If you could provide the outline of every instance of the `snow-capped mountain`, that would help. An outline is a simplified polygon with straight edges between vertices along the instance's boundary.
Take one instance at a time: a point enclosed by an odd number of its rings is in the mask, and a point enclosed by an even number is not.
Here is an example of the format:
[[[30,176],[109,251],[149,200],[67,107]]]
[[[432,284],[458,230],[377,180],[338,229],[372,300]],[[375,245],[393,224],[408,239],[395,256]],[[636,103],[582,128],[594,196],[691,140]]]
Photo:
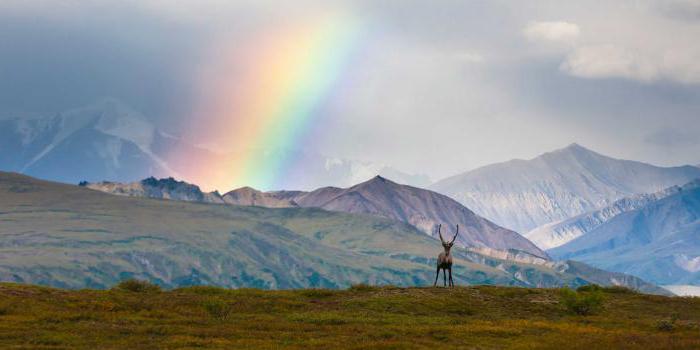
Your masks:
[[[171,135],[160,130],[140,113],[113,98],[105,98],[90,105],[44,117],[0,118],[0,170],[19,172],[42,178],[69,183],[105,181],[131,182],[151,176],[180,178],[197,183],[215,170],[192,164],[226,164],[231,159],[231,154],[216,151],[190,143],[175,135]],[[383,164],[329,157],[313,151],[294,149],[279,150],[260,150],[259,156],[292,158],[297,161],[285,171],[285,175],[278,186],[285,188],[313,189],[322,186],[349,186],[376,174],[390,176],[403,182],[421,186],[429,184],[430,179],[425,176],[407,174]],[[280,152],[288,153],[281,157]]]
[[[530,160],[516,160],[490,165],[442,180],[429,188],[454,198],[480,215],[502,226],[521,232],[527,232],[542,225],[563,220],[607,206],[622,198],[641,193],[653,193],[672,186],[686,183],[700,176],[700,169],[692,166],[670,167],[660,167],[634,161],[614,159],[589,150],[577,144],[573,144],[565,148],[547,153]]]
[[[156,129],[141,115],[114,99],[104,99],[91,105],[60,113],[53,116],[40,118],[12,118],[0,120],[0,168],[7,170],[11,170],[55,180],[74,183],[80,180],[116,179],[131,180],[150,175],[162,176],[175,173],[158,153],[153,151],[153,146],[160,136]]]
[[[700,188],[696,184],[683,188],[674,194],[651,203],[639,209],[619,214],[593,230],[563,245],[547,251],[553,256],[558,258],[579,260],[604,269],[632,274],[656,283],[666,285],[700,285]]]
[[[587,233],[604,224],[616,216],[622,213],[642,208],[650,203],[677,193],[683,190],[688,190],[693,188],[700,187],[700,180],[697,179],[683,186],[674,186],[652,194],[641,194],[623,198],[606,207],[562,221],[541,226],[523,235],[545,251],[562,245]]]

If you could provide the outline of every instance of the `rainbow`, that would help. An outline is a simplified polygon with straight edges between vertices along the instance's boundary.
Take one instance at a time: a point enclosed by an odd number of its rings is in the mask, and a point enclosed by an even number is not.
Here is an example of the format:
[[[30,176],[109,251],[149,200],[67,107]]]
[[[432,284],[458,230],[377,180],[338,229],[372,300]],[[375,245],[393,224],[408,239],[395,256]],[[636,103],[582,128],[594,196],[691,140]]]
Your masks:
[[[226,133],[226,158],[207,161],[190,157],[189,164],[201,170],[188,178],[205,188],[226,190],[242,186],[250,186],[261,189],[273,189],[287,167],[295,162],[295,152],[275,152],[267,155],[261,154],[262,150],[294,150],[304,139],[305,133],[319,117],[319,109],[327,99],[341,79],[360,36],[360,25],[356,20],[340,16],[325,15],[299,24],[281,26],[276,30],[256,36],[248,46],[238,45],[226,50],[219,50],[216,55],[223,62],[213,68],[208,80],[204,79],[204,107],[196,113],[207,115],[202,119],[215,121],[209,123],[212,133]]]

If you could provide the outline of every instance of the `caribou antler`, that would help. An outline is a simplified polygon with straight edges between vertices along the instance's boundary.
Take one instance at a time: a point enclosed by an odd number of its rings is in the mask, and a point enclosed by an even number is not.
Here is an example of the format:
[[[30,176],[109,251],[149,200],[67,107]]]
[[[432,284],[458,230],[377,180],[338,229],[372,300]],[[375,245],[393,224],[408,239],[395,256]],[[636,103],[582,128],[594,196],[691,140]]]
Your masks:
[[[443,236],[441,234],[441,224],[439,224],[438,227],[438,234],[441,241],[442,242],[444,243],[445,242]]]
[[[455,234],[453,238],[450,243],[454,243],[455,240],[459,233],[459,226],[458,223],[456,229],[457,227],[457,229]]]

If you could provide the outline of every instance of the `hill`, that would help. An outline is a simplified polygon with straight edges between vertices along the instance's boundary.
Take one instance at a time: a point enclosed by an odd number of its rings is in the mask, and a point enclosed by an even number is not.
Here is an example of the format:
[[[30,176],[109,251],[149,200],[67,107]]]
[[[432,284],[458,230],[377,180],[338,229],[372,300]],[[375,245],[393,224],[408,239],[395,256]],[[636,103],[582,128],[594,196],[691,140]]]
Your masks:
[[[547,254],[516,232],[503,228],[475,214],[470,210],[448,197],[435,192],[397,183],[380,176],[347,188],[323,187],[310,192],[300,191],[282,191],[262,192],[246,186],[229,192],[222,196],[215,192],[203,193],[194,185],[167,179],[156,180],[151,178],[131,184],[118,184],[107,182],[85,184],[86,187],[114,194],[163,199],[175,199],[192,201],[278,208],[283,207],[297,207],[320,208],[332,211],[360,214],[368,214],[408,223],[425,233],[437,238],[437,224],[443,224],[446,236],[453,233],[456,225],[460,225],[461,233],[457,238],[457,244],[462,246],[481,249],[486,253],[496,250],[501,252],[516,251],[531,255],[536,259],[548,259]]]
[[[519,234],[499,226],[481,217],[462,205],[448,197],[435,192],[399,184],[379,176],[346,189],[323,188],[295,197],[294,202],[303,207],[317,207],[329,210],[353,213],[370,214],[408,223],[437,238],[436,226],[441,223],[446,230],[443,234],[446,237],[453,234],[456,224],[460,225],[461,232],[457,239],[457,243],[466,247],[484,248],[503,251],[514,250],[522,251],[543,258],[548,258],[545,253]]]
[[[149,280],[166,287],[207,284],[231,287],[252,287],[274,289],[314,287],[341,288],[356,283],[389,284],[412,286],[433,284],[435,258],[441,250],[439,242],[407,224],[373,216],[332,212],[315,208],[270,208],[212,204],[118,196],[111,195],[83,187],[43,181],[13,173],[0,173],[0,280],[74,288],[106,288],[125,278],[135,277]],[[455,284],[491,284],[525,286],[555,286],[594,283],[605,285],[620,284],[652,293],[668,293],[635,277],[582,267],[574,262],[532,264],[490,257],[460,248],[453,249]]]
[[[700,349],[700,299],[643,295],[616,289],[603,290],[601,310],[589,316],[578,316],[566,310],[558,290],[497,287],[411,288],[358,286],[345,290],[310,289],[289,291],[229,290],[210,287],[194,287],[165,291],[134,292],[127,289],[73,291],[0,283],[0,348],[58,348],[81,349],[112,348],[127,349],[178,348],[254,349],[258,348],[321,349],[416,349],[420,348],[463,349]]]
[[[636,275],[659,284],[680,285],[700,285],[700,202],[700,187],[688,185],[676,193],[651,203],[639,209],[622,213],[583,235],[563,245],[549,251],[553,256],[580,260],[602,268]]]
[[[576,144],[547,153],[530,160],[513,160],[480,168],[442,180],[432,185],[431,189],[455,199],[478,214],[504,227],[524,233],[542,225],[563,220],[607,206],[619,199],[641,193],[652,193],[676,185],[682,185],[700,176],[700,169],[690,166],[664,168],[634,161],[616,159],[599,154]]]

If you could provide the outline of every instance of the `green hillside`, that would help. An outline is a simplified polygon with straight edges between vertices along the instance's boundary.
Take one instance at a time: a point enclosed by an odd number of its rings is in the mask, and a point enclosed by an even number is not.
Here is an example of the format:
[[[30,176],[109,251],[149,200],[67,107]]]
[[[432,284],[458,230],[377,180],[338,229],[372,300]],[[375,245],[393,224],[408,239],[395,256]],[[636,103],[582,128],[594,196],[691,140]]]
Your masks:
[[[165,287],[200,285],[278,289],[317,287],[342,288],[358,283],[410,286],[432,285],[434,278],[434,259],[441,250],[440,243],[409,225],[371,216],[340,213],[308,208],[273,209],[257,207],[231,206],[115,196],[76,186],[43,181],[13,173],[0,173],[0,281],[36,284],[68,288],[106,288],[131,277],[149,280]],[[661,289],[633,277],[610,273],[573,262],[543,265],[519,263],[491,258],[461,249],[455,249],[455,284],[490,284],[538,287],[549,286],[621,283],[647,292],[664,293]]]
[[[283,291],[265,291],[253,289],[228,290],[211,287],[192,287],[163,292],[156,290],[135,291],[139,284],[126,289],[73,291],[12,284],[0,284],[0,348],[27,349],[188,349],[201,348],[234,349],[248,348],[335,349],[417,349],[421,348],[468,349],[700,349],[700,299],[635,294],[617,288],[602,291],[602,304],[593,314],[582,316],[568,310],[559,290],[498,287],[410,288],[357,286],[347,290],[312,289]],[[578,292],[583,296],[593,292]]]

